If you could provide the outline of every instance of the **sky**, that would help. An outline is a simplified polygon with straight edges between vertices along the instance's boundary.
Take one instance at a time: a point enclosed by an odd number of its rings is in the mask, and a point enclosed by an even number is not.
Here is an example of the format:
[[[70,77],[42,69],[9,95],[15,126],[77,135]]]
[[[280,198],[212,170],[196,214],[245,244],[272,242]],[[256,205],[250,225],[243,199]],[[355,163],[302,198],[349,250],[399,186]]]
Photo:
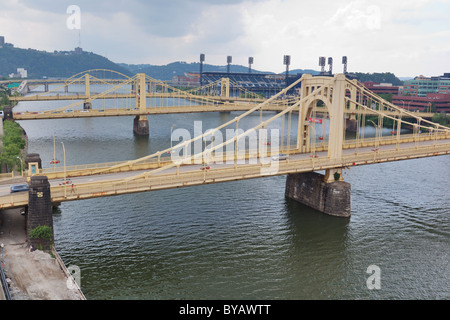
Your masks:
[[[226,1],[212,0],[69,0],[0,0],[0,35],[5,36],[5,41],[19,48],[30,48],[52,52],[57,51],[72,50],[80,44],[83,50],[100,54],[117,63],[164,65],[175,61],[198,62],[201,53],[205,54],[205,64],[226,65],[228,56],[232,56],[232,63],[247,66],[249,56],[254,58],[253,69],[280,73],[284,71],[283,55],[291,55],[290,69],[309,69],[320,70],[319,57],[333,58],[333,73],[343,72],[342,56],[348,56],[348,72],[393,72],[397,77],[436,76],[450,71],[450,0],[230,0]]]

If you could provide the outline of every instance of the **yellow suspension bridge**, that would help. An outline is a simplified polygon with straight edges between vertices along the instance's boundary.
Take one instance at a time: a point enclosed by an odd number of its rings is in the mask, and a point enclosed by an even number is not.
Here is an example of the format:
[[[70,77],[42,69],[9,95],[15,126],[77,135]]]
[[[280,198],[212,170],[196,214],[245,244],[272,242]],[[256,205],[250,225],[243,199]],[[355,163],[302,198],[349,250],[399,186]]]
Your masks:
[[[180,113],[247,111],[265,101],[261,96],[244,88],[226,77],[202,87],[185,90],[173,87],[162,81],[156,80],[144,74],[136,74],[133,78],[111,70],[95,69],[75,75],[68,79],[54,80],[24,80],[23,91],[28,93],[30,88],[45,84],[45,92],[10,97],[11,102],[36,102],[45,108],[28,107],[24,110],[12,111],[10,117],[16,120],[49,119],[120,116],[140,116],[142,120],[145,115]],[[286,93],[263,105],[264,111],[282,111],[291,104],[298,100],[299,94],[287,96]],[[61,101],[69,104],[56,108],[44,107],[47,101]],[[376,115],[372,108],[364,110],[346,110],[346,112],[355,112]],[[388,115],[398,115],[398,110],[385,110]],[[420,113],[421,118],[431,118],[433,113]],[[92,89],[94,85],[103,87],[101,92],[94,92]],[[317,107],[316,112],[327,111],[323,108]],[[70,88],[76,89],[77,93],[70,93]],[[54,88],[48,89],[51,84]]]
[[[450,154],[450,129],[392,104],[369,91],[357,82],[346,78],[342,73],[332,77],[326,77],[306,75],[268,100],[253,100],[240,115],[216,128],[164,150],[138,159],[117,163],[95,164],[75,167],[47,168],[28,172],[28,177],[46,175],[51,183],[51,203],[140,192],[280,175],[286,175],[324,170],[326,174],[324,180],[328,183],[342,179],[342,169],[354,166]],[[177,93],[183,101],[188,97],[200,107],[214,106],[220,109],[224,100],[231,100],[230,94],[218,97],[200,95],[193,91],[183,92],[174,88],[172,93]],[[140,116],[147,114],[146,98],[155,92],[143,94],[147,79],[145,75],[138,75],[127,83],[135,82],[135,107],[142,113],[135,113]],[[9,194],[4,191],[0,196],[0,208],[27,206],[29,193]],[[62,113],[69,108],[83,112],[84,103],[111,94],[105,91],[60,109]],[[376,137],[365,137],[366,115],[377,115],[377,124],[371,120],[376,129]],[[255,115],[259,115],[259,123],[247,130],[240,129],[240,125],[245,119]],[[262,112],[273,106],[281,108],[272,117],[263,120]],[[301,83],[299,97],[286,99],[288,91]],[[383,123],[393,123],[390,136],[382,136]],[[356,136],[350,139],[346,138],[345,132],[348,127],[355,128]],[[221,133],[228,128],[234,129],[234,135],[224,140]],[[292,128],[292,116],[295,112],[298,117],[296,128]],[[324,125],[318,125],[323,121],[329,122],[329,129]],[[70,178],[71,183],[61,183],[61,177],[65,181]],[[226,88],[226,80],[219,85]],[[42,111],[50,117],[51,111]],[[205,146],[197,150],[196,145]],[[169,88],[160,82],[161,87]],[[162,96],[168,93],[158,92]],[[252,99],[239,95],[243,99]],[[250,142],[248,148],[245,141]],[[284,134],[286,127],[288,134]]]

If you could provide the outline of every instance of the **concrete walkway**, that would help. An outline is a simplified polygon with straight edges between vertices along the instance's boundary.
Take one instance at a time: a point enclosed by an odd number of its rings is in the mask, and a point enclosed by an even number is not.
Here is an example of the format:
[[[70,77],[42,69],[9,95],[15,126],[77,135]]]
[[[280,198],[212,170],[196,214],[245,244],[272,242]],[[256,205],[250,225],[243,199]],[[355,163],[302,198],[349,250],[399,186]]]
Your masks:
[[[12,209],[0,211],[0,243],[4,243],[3,255],[5,264],[4,267],[7,279],[9,283],[11,294],[13,300],[81,300],[85,298],[77,290],[68,288],[66,274],[56,258],[53,257],[48,253],[38,250],[30,252],[25,233],[25,216],[21,215],[19,209]]]

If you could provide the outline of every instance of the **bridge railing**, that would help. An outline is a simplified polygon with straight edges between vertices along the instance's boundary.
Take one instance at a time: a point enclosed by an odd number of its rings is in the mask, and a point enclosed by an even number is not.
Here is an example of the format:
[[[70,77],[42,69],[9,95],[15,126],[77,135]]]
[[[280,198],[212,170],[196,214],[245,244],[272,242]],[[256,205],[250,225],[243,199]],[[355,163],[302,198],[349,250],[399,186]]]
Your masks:
[[[438,155],[450,153],[450,143],[445,144],[421,146],[421,148],[408,147],[397,150],[393,149],[365,152],[357,155],[353,154],[344,155],[341,159],[331,159],[327,157],[311,158],[306,158],[295,160],[279,161],[275,167],[271,170],[272,163],[264,164],[249,164],[236,167],[232,165],[225,167],[201,171],[197,169],[184,172],[159,174],[128,181],[124,180],[116,180],[99,183],[88,183],[81,185],[75,185],[73,189],[69,186],[52,187],[52,197],[53,201],[75,200],[80,199],[115,195],[128,193],[173,188],[202,184],[215,183],[243,179],[259,178],[266,176],[282,175],[290,173],[326,170],[327,169],[348,167],[367,164]]]
[[[288,158],[284,161],[273,162],[241,165],[237,166],[231,165],[211,168],[207,170],[199,170],[197,166],[185,171],[161,173],[130,180],[123,179],[79,184],[60,186],[51,186],[52,201],[57,202],[115,195],[129,193],[163,189],[244,179],[256,178],[300,172],[317,171],[335,168],[348,168],[353,166],[431,156],[450,154],[450,142],[441,142],[443,143],[408,147],[379,149],[361,152],[357,154],[352,153],[343,155],[341,159],[331,159],[326,156],[316,158],[305,155],[297,159]],[[23,206],[28,204],[28,193],[24,192],[0,197],[0,208]]]

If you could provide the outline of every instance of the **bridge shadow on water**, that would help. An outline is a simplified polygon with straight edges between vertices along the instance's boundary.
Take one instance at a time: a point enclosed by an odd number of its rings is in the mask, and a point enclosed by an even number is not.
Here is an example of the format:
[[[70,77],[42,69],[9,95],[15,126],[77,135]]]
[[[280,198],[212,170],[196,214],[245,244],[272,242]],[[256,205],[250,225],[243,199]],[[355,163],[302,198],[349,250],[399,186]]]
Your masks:
[[[324,214],[287,197],[285,203],[285,220],[290,232],[290,253],[285,262],[296,276],[292,278],[293,286],[291,299],[342,299],[348,296],[352,290],[359,290],[360,283],[353,281],[355,265],[354,256],[351,241],[352,237],[350,218],[337,217]]]
[[[294,200],[287,198],[285,200],[285,214],[286,222],[292,233],[293,239],[292,244],[301,248],[307,243],[319,250],[324,249],[337,252],[345,249],[346,243],[348,243],[349,237],[351,218],[346,218],[331,216],[320,212]]]
[[[152,153],[152,151],[150,148],[150,142],[149,144],[150,139],[149,136],[144,136],[134,135],[134,140],[135,150],[134,159],[140,158],[148,155]]]

